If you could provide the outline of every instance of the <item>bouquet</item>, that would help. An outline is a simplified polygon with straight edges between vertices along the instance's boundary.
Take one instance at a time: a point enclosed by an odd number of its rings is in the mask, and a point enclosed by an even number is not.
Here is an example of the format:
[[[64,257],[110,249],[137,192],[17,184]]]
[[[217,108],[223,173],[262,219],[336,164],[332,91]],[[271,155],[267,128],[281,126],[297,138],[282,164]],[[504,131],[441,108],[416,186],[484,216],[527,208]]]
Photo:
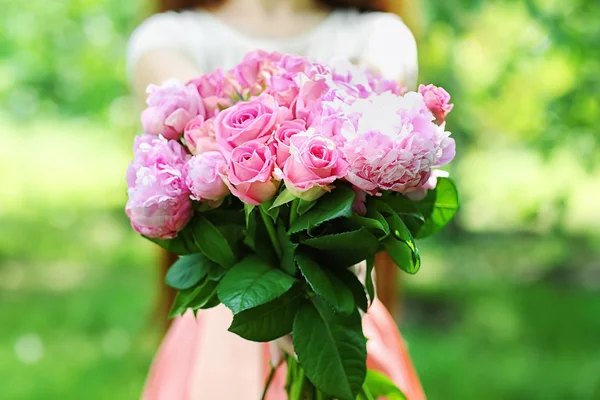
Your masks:
[[[368,399],[401,394],[383,375],[366,370],[366,342],[360,321],[375,296],[372,275],[375,254],[385,250],[402,270],[414,275],[421,266],[415,239],[434,234],[451,220],[458,208],[457,191],[445,172],[437,169],[454,159],[456,144],[445,129],[445,118],[452,108],[448,93],[440,87],[420,85],[418,92],[408,91],[372,72],[340,61],[325,66],[298,56],[258,51],[249,53],[240,64],[228,71],[216,70],[184,84],[174,80],[148,87],[147,107],[141,117],[145,133],[135,138],[134,157],[127,172],[128,196],[126,212],[135,231],[180,257],[166,275],[166,283],[179,291],[171,311],[172,317],[191,309],[195,312],[223,303],[234,315],[229,330],[250,341],[267,342],[292,334],[293,354],[286,355],[288,374],[286,390],[291,399]],[[366,262],[362,275],[354,266]]]

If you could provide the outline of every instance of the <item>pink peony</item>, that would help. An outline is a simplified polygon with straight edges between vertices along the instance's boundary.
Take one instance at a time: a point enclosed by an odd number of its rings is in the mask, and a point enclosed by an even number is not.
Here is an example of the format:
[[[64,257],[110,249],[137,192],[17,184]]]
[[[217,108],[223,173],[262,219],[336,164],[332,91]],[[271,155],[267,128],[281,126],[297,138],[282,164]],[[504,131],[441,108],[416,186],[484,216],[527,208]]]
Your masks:
[[[305,119],[309,125],[316,119],[320,117],[321,111],[321,105],[322,97],[329,91],[330,87],[328,81],[323,77],[317,75],[314,79],[303,81],[296,99],[295,110],[295,114],[296,118]]]
[[[147,89],[148,96],[147,101],[148,108],[144,110],[141,116],[143,126],[145,131],[150,134],[157,135],[161,135],[168,139],[178,140],[181,136],[187,123],[192,119],[198,115],[205,116],[205,108],[194,85],[183,85],[178,81],[173,79],[165,82],[160,86],[150,84]]]
[[[266,95],[247,102],[240,102],[233,106],[223,111],[216,117],[214,125],[215,129],[216,139],[221,151],[227,156],[233,151],[233,149],[250,141],[258,141],[262,143],[266,143],[270,137],[274,127],[278,119],[280,110],[273,97]]]
[[[272,154],[268,146],[258,141],[252,141],[236,147],[232,152],[228,165],[228,170],[221,172],[227,185],[233,194],[244,202],[251,205],[258,205],[273,198],[277,191],[278,187],[278,183],[272,176],[274,165]]]
[[[198,116],[187,124],[184,133],[185,144],[186,144],[191,153],[195,155],[210,151],[217,151],[218,147],[216,140],[214,129],[214,121],[212,118],[205,120],[203,116]]]
[[[126,205],[126,213],[129,217],[134,230],[148,237],[153,238],[167,239],[175,237],[180,230],[187,224],[193,213],[192,205],[185,182],[184,166],[188,157],[183,148],[178,142],[148,135],[136,138],[134,149],[134,159],[130,165],[127,176],[129,198]]]
[[[452,110],[453,106],[450,102],[450,96],[445,89],[431,85],[420,85],[418,89],[419,93],[423,96],[426,104],[429,109],[435,117],[437,124],[443,124],[448,113]]]
[[[273,151],[276,155],[276,163],[281,169],[290,154],[290,137],[306,130],[306,125],[304,120],[296,119],[297,120],[285,121],[273,132]]]
[[[198,78],[191,80],[190,83],[196,87],[205,108],[207,117],[213,117],[219,112],[221,108],[227,108],[233,104],[232,96],[236,93],[233,85],[226,79],[222,69],[218,69],[210,73],[203,75]]]
[[[224,198],[230,192],[220,175],[226,166],[226,160],[220,152],[216,151],[209,151],[193,157],[186,163],[186,184],[190,191],[192,199],[200,201],[207,200],[216,202]]]
[[[455,149],[454,141],[444,129],[433,122],[434,118],[426,106],[423,98],[420,94],[412,92],[402,97],[398,97],[390,93],[374,96],[370,99],[358,101],[350,107],[361,115],[356,131],[348,130],[344,131],[346,142],[344,146],[344,154],[350,165],[347,179],[357,187],[372,194],[380,190],[391,190],[403,193],[414,191],[423,186],[430,177],[432,168],[445,164],[454,157]]]
[[[332,140],[320,135],[301,134],[290,137],[290,156],[286,161],[282,170],[282,177],[288,190],[297,197],[307,200],[315,200],[330,189],[330,184],[346,175],[348,164],[345,160],[341,151]]]
[[[405,194],[408,198],[414,201],[419,201],[423,200],[426,196],[428,191],[436,188],[438,178],[444,177],[445,178],[449,176],[449,173],[445,171],[434,169],[431,174],[428,180],[418,189],[412,192]]]

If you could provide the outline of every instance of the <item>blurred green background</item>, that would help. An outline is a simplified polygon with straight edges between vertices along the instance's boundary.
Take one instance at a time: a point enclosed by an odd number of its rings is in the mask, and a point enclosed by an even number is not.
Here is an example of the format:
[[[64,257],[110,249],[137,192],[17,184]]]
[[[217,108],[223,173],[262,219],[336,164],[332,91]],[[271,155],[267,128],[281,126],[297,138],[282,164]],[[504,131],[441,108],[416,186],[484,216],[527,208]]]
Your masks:
[[[448,125],[458,142],[458,157],[450,169],[461,190],[462,208],[458,219],[437,238],[420,242],[424,266],[417,276],[401,276],[403,300],[400,324],[430,399],[600,399],[600,163],[598,117],[600,110],[600,2],[596,0],[425,0],[421,4],[420,62],[421,80],[446,86],[457,105]],[[123,212],[125,195],[124,175],[138,122],[124,74],[124,51],[128,34],[151,10],[144,0],[36,0],[24,2],[0,0],[0,271],[0,399],[137,399],[160,334],[151,317],[158,281],[154,247],[133,233]]]

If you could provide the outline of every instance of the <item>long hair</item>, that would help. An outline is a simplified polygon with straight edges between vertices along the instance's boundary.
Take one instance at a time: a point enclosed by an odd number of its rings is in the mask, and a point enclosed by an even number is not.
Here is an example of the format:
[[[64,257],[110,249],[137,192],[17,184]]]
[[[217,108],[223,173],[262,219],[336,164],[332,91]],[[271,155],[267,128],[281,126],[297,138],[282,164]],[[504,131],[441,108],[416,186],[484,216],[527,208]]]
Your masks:
[[[338,8],[355,8],[364,11],[384,11],[385,6],[381,4],[385,1],[371,0],[317,0],[321,3],[333,9]],[[213,7],[218,6],[226,2],[226,0],[161,0],[159,10],[164,11],[174,10],[176,11],[186,9],[201,7]]]
[[[353,8],[363,12],[374,11],[392,12],[400,15],[416,36],[418,36],[417,15],[419,0],[317,0],[330,9]],[[397,268],[387,254],[379,254],[376,259],[378,296],[382,302],[388,309],[394,316],[397,303]],[[169,324],[167,317],[172,303],[176,295],[176,291],[164,284],[164,278],[171,265],[177,260],[177,256],[161,249],[161,259],[159,275],[160,281],[160,291],[157,306],[155,310],[155,318],[163,323],[166,330]],[[158,0],[158,11],[177,11],[194,8],[203,7],[207,8],[220,6],[228,0]]]

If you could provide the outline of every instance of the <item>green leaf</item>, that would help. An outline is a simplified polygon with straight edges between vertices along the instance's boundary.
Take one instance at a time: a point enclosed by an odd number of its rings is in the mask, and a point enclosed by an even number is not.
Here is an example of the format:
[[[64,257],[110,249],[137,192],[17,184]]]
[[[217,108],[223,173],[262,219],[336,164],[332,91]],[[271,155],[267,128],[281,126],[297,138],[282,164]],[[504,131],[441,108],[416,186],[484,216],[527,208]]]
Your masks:
[[[218,295],[221,302],[226,306],[235,314],[240,312],[269,302],[279,297],[288,291],[294,283],[295,279],[281,270],[272,267],[262,259],[255,255],[250,255],[229,270],[221,282],[218,289]]]
[[[379,245],[379,240],[365,228],[361,228],[358,230],[306,239],[301,241],[302,244],[324,251],[328,254],[329,259],[335,260],[336,264],[342,266],[351,266],[364,260],[369,256],[377,252]]]
[[[179,290],[183,290],[188,289],[196,285],[208,272],[211,267],[214,263],[206,258],[201,252],[189,255],[181,256],[171,267],[167,273],[165,279],[165,283],[169,286]]]
[[[215,263],[211,262],[211,266],[208,270],[208,278],[215,281],[220,281],[223,276],[227,273],[228,269],[225,268]]]
[[[398,193],[389,192],[385,194],[381,199],[397,213],[395,214],[412,216],[423,221],[425,220],[416,202],[405,197]]]
[[[384,201],[378,201],[375,206],[386,216],[392,234],[382,241],[384,246],[390,256],[401,269],[410,274],[415,274],[420,269],[421,259],[413,237],[409,230],[401,219],[392,208],[388,206]]]
[[[193,240],[193,224],[194,220],[193,220],[185,226],[183,230],[178,233],[177,237],[165,240],[146,237],[148,239],[166,250],[177,255],[186,255],[199,252],[200,250]]]
[[[270,208],[270,209],[275,208],[290,202],[294,200],[296,198],[288,189],[284,189],[275,200]]]
[[[375,254],[366,259],[367,267],[365,281],[365,288],[369,297],[370,304],[372,304],[375,298],[375,291],[372,276],[372,272],[374,267],[375,261]]]
[[[297,211],[298,215],[302,215],[309,211],[316,203],[318,201],[314,200],[309,201],[307,200],[299,199],[298,204]]]
[[[311,210],[298,217],[293,223],[289,230],[290,235],[319,225],[327,221],[342,217],[352,217],[352,206],[355,196],[355,191],[346,185],[340,185],[331,192],[325,195],[318,200]]]
[[[452,220],[458,210],[459,206],[458,192],[453,181],[447,178],[438,178],[437,185],[434,190],[430,190],[425,198],[418,203],[420,209],[425,218],[425,223],[421,226],[416,235],[417,238],[422,238],[430,236],[438,232]]]
[[[362,331],[361,319],[357,309],[351,315],[337,314],[324,304],[305,304],[298,312],[294,321],[293,330],[293,344],[300,363],[310,381],[315,385],[317,389],[331,396],[344,400],[354,400],[362,387],[366,374],[366,341]]]
[[[365,217],[354,214],[352,218],[354,222],[363,227],[367,229],[378,238],[381,240],[386,237],[390,234],[389,226],[387,222],[383,216],[378,211],[374,210],[369,210],[368,214]]]
[[[205,256],[223,267],[229,268],[236,264],[236,258],[228,242],[218,229],[207,219],[203,216],[199,216],[194,225],[194,229],[193,233],[195,242]]]
[[[352,293],[337,276],[333,275],[330,271],[325,270],[310,257],[302,252],[296,253],[296,260],[299,268],[306,280],[317,295],[323,298],[334,307],[337,311],[349,314],[355,310],[354,298]]]
[[[377,399],[381,397],[384,397],[389,400],[407,400],[405,396],[402,392],[386,375],[374,370],[368,370],[366,376],[364,385],[368,388],[372,396]]]
[[[295,251],[299,244],[292,243],[287,233],[284,225],[280,222],[277,227],[277,231],[278,239],[280,243],[282,248],[283,256],[281,260],[281,267],[283,271],[290,275],[294,276],[297,270],[296,266],[295,257]]]
[[[171,318],[184,313],[189,308],[194,310],[202,308],[210,301],[211,301],[216,293],[218,282],[209,279],[205,277],[201,284],[193,288],[178,292],[173,305],[168,316]]]
[[[350,291],[351,291],[355,301],[355,304],[362,310],[366,312],[368,308],[368,301],[366,295],[365,288],[360,281],[356,275],[347,269],[336,269],[335,274]]]
[[[275,199],[272,199],[268,201],[260,204],[260,209],[265,213],[266,213],[275,223],[279,215],[279,211],[280,211],[278,207],[272,207],[273,204]]]
[[[255,206],[254,205],[250,205],[246,203],[244,203],[244,207],[245,217],[246,227],[248,228],[250,224],[250,217],[255,208]]]
[[[303,292],[297,288],[293,288],[282,296],[270,302],[254,308],[243,311],[235,315],[229,330],[234,333],[245,339],[258,342],[268,342],[281,337],[291,332],[295,315],[297,311],[304,301],[302,296]]]

